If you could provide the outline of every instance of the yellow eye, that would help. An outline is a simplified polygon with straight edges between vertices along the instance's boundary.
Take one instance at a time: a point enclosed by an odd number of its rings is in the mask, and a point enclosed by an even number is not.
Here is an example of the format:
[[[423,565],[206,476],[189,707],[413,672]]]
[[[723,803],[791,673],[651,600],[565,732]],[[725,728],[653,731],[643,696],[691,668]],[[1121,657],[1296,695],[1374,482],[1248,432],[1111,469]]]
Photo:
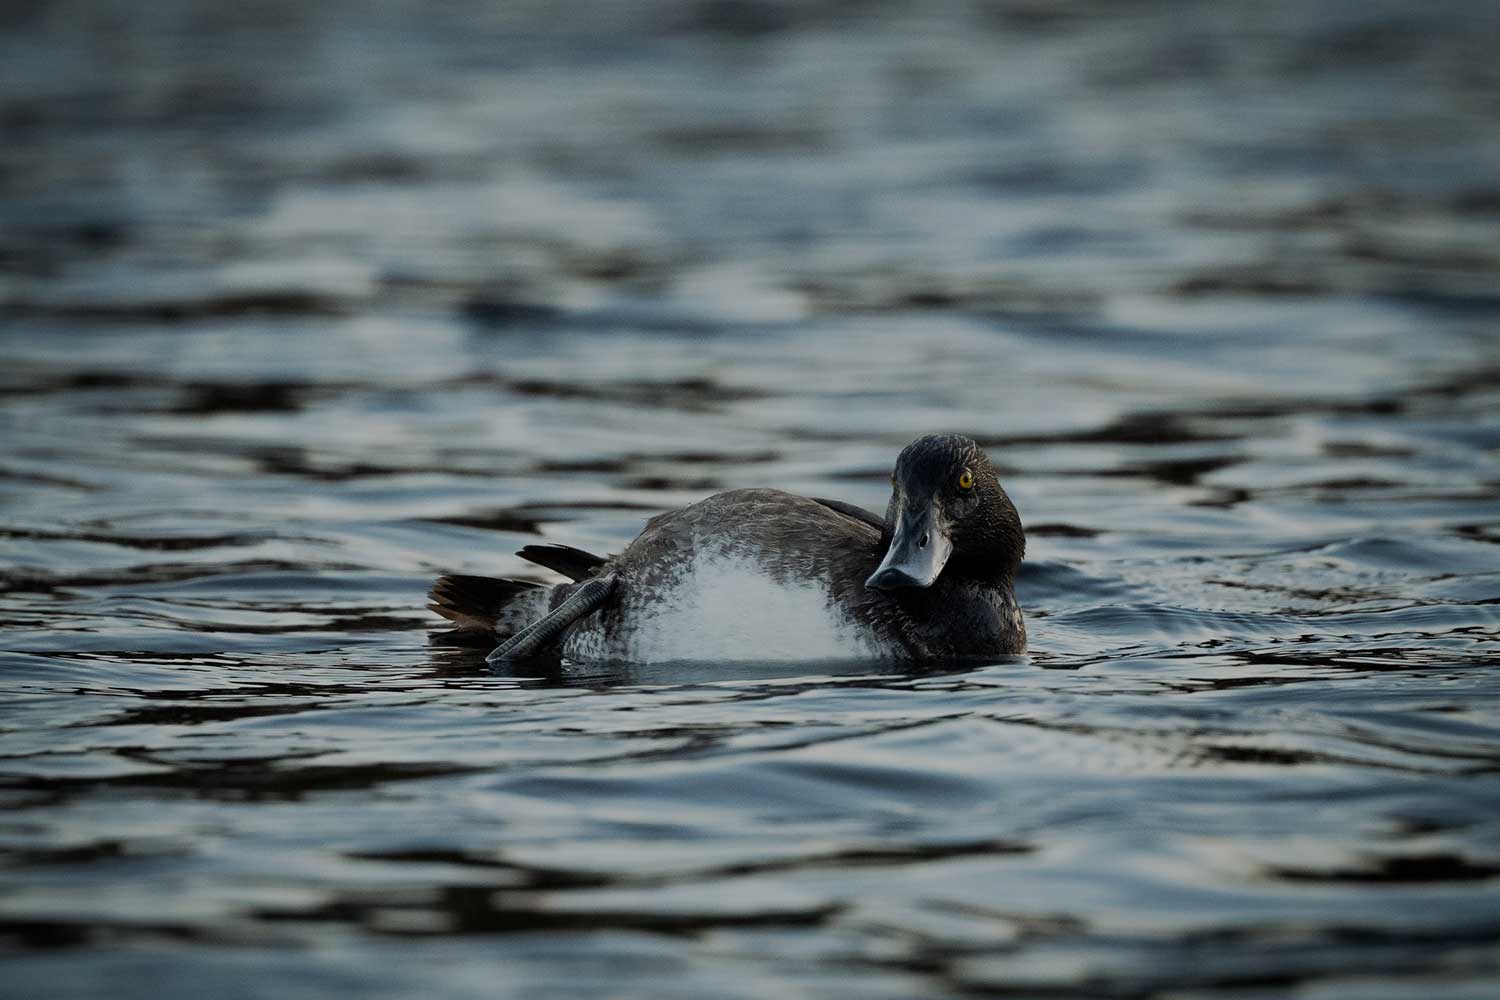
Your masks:
[[[959,487],[963,490],[968,490],[972,488],[974,483],[973,477],[970,470],[964,468],[958,480]]]

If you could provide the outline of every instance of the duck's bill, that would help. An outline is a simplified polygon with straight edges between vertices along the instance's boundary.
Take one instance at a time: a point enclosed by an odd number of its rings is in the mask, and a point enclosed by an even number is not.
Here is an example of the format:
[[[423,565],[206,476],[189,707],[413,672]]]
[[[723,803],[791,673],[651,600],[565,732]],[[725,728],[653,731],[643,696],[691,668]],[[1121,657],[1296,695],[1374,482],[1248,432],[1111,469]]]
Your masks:
[[[942,570],[952,552],[952,542],[938,524],[934,508],[930,506],[915,513],[905,513],[898,519],[890,546],[882,562],[866,581],[866,587],[885,590],[907,587],[925,588],[931,586]]]

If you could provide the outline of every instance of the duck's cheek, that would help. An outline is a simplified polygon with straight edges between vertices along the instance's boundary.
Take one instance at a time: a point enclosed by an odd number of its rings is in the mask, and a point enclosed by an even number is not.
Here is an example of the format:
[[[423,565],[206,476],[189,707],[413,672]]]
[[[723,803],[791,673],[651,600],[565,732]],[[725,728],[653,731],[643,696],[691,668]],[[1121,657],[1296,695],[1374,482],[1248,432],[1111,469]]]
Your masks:
[[[946,505],[938,511],[936,519],[936,527],[957,547],[961,544],[961,538],[965,533],[965,529],[969,514],[973,505],[962,500],[955,504]]]

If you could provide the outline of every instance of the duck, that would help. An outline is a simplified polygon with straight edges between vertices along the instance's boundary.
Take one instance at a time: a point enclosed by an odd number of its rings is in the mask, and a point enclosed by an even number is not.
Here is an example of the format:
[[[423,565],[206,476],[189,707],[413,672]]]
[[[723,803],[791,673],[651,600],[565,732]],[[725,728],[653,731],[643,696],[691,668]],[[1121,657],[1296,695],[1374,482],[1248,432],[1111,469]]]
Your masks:
[[[651,518],[621,553],[605,557],[563,544],[527,544],[516,555],[569,579],[560,585],[469,575],[443,575],[431,587],[428,607],[461,631],[491,637],[498,644],[487,658],[492,664],[547,658],[576,663],[857,659],[909,662],[1008,656],[1026,653],[1026,627],[1013,589],[1026,546],[1023,524],[990,459],[970,436],[943,434],[919,437],[899,452],[890,478],[891,493],[884,516],[843,501],[762,488],[730,490]]]

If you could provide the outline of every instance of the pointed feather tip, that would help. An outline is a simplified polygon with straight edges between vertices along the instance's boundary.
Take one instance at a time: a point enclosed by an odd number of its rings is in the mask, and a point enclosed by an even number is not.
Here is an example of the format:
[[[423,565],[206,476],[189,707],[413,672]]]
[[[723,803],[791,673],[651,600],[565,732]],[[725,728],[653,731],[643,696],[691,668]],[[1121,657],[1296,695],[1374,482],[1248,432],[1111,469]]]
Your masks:
[[[549,543],[545,544],[530,544],[517,551],[517,555],[526,560],[568,577],[576,582],[592,576],[598,568],[607,562],[606,558],[574,547],[560,544]]]
[[[461,574],[450,574],[438,578],[429,590],[428,607],[440,616],[452,622],[461,628],[494,630],[505,607],[520,594],[539,589],[542,585],[534,582],[493,578]]]

